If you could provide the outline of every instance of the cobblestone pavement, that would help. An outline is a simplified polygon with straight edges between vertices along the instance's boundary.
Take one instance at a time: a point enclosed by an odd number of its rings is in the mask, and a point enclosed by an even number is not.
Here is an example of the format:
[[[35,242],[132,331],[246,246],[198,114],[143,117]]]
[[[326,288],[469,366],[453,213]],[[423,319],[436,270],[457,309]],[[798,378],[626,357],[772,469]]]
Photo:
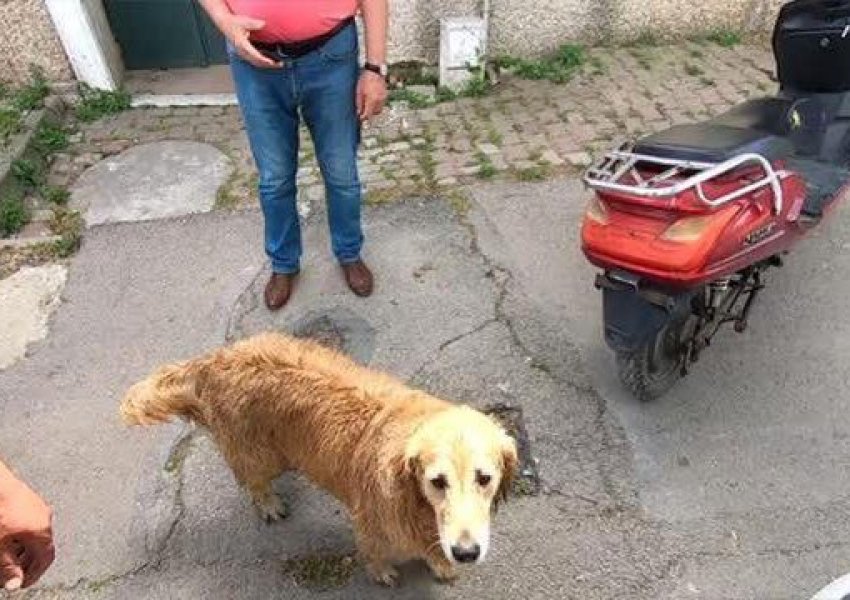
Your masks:
[[[773,59],[768,46],[745,44],[730,48],[711,43],[690,42],[677,45],[592,49],[580,74],[567,84],[524,80],[509,75],[486,96],[453,100],[418,110],[397,103],[365,130],[361,156],[361,174],[369,201],[376,203],[414,192],[433,191],[478,179],[540,180],[585,165],[593,154],[619,140],[716,114],[747,98],[773,92]],[[81,127],[68,154],[56,156],[51,175],[52,184],[70,185],[83,170],[108,155],[120,152],[135,144],[170,139],[210,142],[228,154],[237,165],[236,173],[219,195],[219,206],[234,206],[254,202],[256,174],[237,107],[138,108]],[[304,143],[298,177],[303,197],[310,202],[321,199],[323,193],[311,143]]]

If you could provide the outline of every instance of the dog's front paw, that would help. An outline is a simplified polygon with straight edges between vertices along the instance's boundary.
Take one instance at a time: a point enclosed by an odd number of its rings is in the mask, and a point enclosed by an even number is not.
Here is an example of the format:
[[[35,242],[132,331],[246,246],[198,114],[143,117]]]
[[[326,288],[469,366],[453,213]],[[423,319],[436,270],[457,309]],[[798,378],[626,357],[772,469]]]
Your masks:
[[[261,518],[268,523],[272,523],[288,516],[288,511],[287,507],[281,498],[276,494],[271,494],[261,501],[255,501],[255,505]]]
[[[396,569],[390,565],[384,564],[371,564],[367,566],[367,571],[371,579],[378,584],[388,587],[396,587],[398,584],[398,577],[399,575]]]
[[[438,582],[443,583],[453,583],[457,578],[457,573],[454,567],[450,563],[441,561],[432,561],[428,560],[428,565],[433,575]]]

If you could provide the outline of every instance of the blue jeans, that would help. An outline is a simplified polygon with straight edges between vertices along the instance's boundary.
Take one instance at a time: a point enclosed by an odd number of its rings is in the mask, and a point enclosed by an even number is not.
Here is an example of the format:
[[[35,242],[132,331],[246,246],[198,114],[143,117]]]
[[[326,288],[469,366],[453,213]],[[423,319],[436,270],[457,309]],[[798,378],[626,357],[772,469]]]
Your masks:
[[[299,270],[302,251],[301,233],[297,205],[296,175],[298,170],[299,128],[302,116],[310,132],[325,185],[332,250],[341,265],[359,260],[363,242],[361,219],[361,187],[357,167],[357,151],[360,135],[360,126],[355,105],[356,86],[359,74],[357,33],[354,25],[347,27],[317,50],[298,58],[279,57],[285,66],[281,69],[263,69],[252,66],[229,49],[231,69],[253,156],[259,172],[259,194],[265,220],[265,249],[275,273],[294,273]]]

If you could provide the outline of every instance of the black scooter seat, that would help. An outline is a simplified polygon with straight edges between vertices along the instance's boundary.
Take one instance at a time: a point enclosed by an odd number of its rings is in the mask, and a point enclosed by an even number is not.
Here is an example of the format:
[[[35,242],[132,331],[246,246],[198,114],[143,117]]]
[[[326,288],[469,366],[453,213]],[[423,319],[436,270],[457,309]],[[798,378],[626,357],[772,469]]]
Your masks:
[[[764,97],[743,103],[710,120],[698,123],[679,125],[644,138],[637,143],[635,151],[640,154],[698,162],[719,163],[743,153],[757,153],[772,161],[792,155],[795,151],[793,130],[795,125],[794,118],[797,108],[806,103],[783,97]]]
[[[693,162],[720,163],[746,153],[760,154],[770,161],[792,155],[794,151],[793,145],[787,138],[756,129],[734,127],[715,121],[708,121],[701,123],[679,125],[641,139],[634,148],[634,152],[639,154]]]

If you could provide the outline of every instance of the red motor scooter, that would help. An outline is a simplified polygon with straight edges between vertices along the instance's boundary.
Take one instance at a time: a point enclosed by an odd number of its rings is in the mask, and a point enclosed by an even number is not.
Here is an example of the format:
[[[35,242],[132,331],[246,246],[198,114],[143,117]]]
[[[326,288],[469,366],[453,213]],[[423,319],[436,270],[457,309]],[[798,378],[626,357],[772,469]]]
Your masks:
[[[817,225],[844,194],[850,177],[850,0],[794,0],[781,9],[772,38],[780,86],[778,95],[748,101],[709,121],[675,126],[610,152],[588,170],[583,181],[596,192],[587,209],[582,230],[583,250],[589,261],[605,271],[597,276],[596,287],[602,290],[605,339],[616,355],[621,379],[637,398],[649,401],[667,392],[700,356],[722,325],[731,322],[738,333],[746,330],[749,312],[762,288],[766,269],[783,264],[781,259],[806,232]]]

